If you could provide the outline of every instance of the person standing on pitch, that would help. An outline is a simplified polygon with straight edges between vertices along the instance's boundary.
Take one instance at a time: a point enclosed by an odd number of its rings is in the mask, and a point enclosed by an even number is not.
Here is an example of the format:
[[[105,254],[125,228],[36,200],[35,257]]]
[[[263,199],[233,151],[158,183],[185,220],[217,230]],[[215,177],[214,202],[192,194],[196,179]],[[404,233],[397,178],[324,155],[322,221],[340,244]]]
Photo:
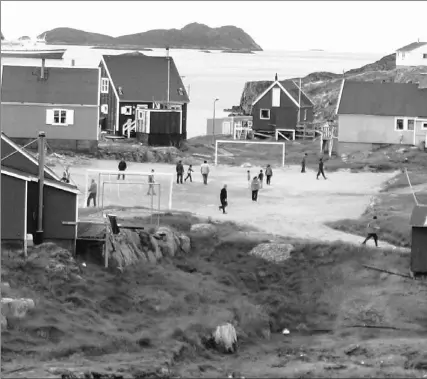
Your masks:
[[[206,186],[207,184],[208,177],[210,170],[209,166],[208,164],[206,160],[205,160],[203,164],[201,166],[201,173],[203,177],[203,181]]]
[[[271,177],[273,176],[273,172],[270,164],[268,164],[266,170],[265,169],[266,179],[266,184],[269,185],[271,184]]]
[[[192,182],[192,172],[194,172],[193,168],[192,170],[192,165],[190,164],[187,171],[187,175],[185,179],[184,178],[185,183],[187,179],[190,179],[190,182]]]
[[[181,160],[177,163],[176,167],[177,179],[177,184],[183,184],[183,179],[184,169],[184,165],[183,167],[182,162]]]
[[[247,174],[248,188],[251,188],[251,179],[250,170],[247,170]]]
[[[263,188],[263,182],[264,174],[262,169],[261,169],[259,174],[258,177],[260,185],[260,188]]]
[[[307,153],[305,153],[302,159],[301,164],[301,173],[306,173],[306,163]]]
[[[96,207],[97,188],[97,185],[94,179],[92,179],[90,187],[88,193],[89,191],[89,195],[87,201],[87,207],[91,206],[90,205],[90,201],[92,198],[93,202],[93,206]]]
[[[119,171],[123,171],[123,172],[127,169],[127,165],[124,158],[122,158],[118,165],[118,169]],[[121,175],[123,180],[125,179],[125,175],[123,174],[118,174],[117,180],[121,179],[120,178]]]
[[[252,181],[251,184],[252,197],[252,201],[253,201],[257,202],[258,196],[258,192],[260,188],[260,185],[258,177],[255,176]]]
[[[319,160],[319,165],[318,172],[316,178],[318,180],[320,175],[322,175],[326,181],[326,179],[327,179],[324,173],[324,164],[322,156]]]
[[[377,234],[380,229],[379,223],[377,219],[377,216],[373,216],[373,220],[367,224],[367,236],[363,242],[361,243],[366,246],[366,242],[373,237],[376,247],[378,247],[378,234]]]
[[[148,176],[149,189],[148,190],[147,195],[151,195],[156,196],[154,185],[155,181],[154,176],[154,169],[152,169],[150,174]]]
[[[222,210],[224,215],[226,213],[225,209],[228,205],[227,188],[227,186],[225,183],[224,186],[221,190],[220,193],[220,199],[221,205],[219,206],[219,210]]]

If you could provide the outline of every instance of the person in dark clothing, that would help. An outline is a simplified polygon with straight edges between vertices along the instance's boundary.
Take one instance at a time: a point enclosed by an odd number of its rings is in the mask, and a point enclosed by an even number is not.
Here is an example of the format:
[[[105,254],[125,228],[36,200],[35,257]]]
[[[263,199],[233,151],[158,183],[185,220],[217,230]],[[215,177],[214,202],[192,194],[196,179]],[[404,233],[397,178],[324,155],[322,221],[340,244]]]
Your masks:
[[[220,199],[221,205],[219,206],[219,210],[222,210],[224,215],[225,214],[226,214],[225,208],[228,206],[227,193],[227,187],[226,183],[222,189],[221,188],[220,195]]]
[[[118,168],[119,171],[123,171],[123,172],[127,169],[127,165],[124,158],[123,157],[119,163]],[[119,181],[120,177],[121,175],[123,180],[125,179],[125,175],[123,174],[118,174],[117,180],[118,179]]]
[[[190,179],[190,182],[192,182],[192,172],[194,172],[193,168],[192,170],[192,165],[189,165],[187,172],[187,175],[185,179],[184,178],[185,183],[187,179]]]
[[[261,169],[259,174],[258,177],[260,185],[260,188],[263,188],[263,182],[264,174],[262,169]]]
[[[156,194],[154,186],[155,182],[154,175],[154,169],[152,169],[150,174],[148,175],[148,179],[149,187],[147,193],[147,195],[151,195],[156,196]]]
[[[363,242],[361,243],[366,246],[366,242],[373,237],[376,247],[378,247],[378,234],[377,234],[380,229],[379,222],[378,224],[377,216],[374,216],[372,221],[367,225],[367,236]]]
[[[305,153],[302,159],[301,164],[301,173],[306,173],[306,163],[307,153]]]
[[[327,179],[324,173],[324,165],[323,158],[320,158],[319,161],[319,166],[317,175],[316,179],[318,180],[320,175],[322,175],[326,181],[326,179]]]
[[[184,167],[182,163],[182,161],[179,161],[176,166],[177,180],[177,184],[183,184],[183,181]]]
[[[267,167],[265,171],[266,177],[266,184],[269,185],[271,184],[271,178],[273,174],[272,169],[270,165],[267,165]]]
[[[93,204],[95,208],[96,206],[97,189],[97,185],[94,179],[92,179],[90,187],[88,193],[89,191],[89,195],[87,201],[87,207],[89,207],[91,198],[93,200]]]
[[[252,197],[252,201],[254,201],[256,202],[258,198],[258,192],[260,188],[260,185],[258,177],[255,176],[252,181],[251,184]]]

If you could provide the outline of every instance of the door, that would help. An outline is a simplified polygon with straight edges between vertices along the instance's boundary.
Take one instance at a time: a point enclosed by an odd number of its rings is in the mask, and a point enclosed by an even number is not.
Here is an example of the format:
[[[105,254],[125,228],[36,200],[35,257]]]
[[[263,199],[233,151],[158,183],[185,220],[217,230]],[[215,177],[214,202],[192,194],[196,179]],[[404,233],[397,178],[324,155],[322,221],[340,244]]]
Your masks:
[[[137,107],[136,112],[135,118],[136,122],[136,131],[139,133],[149,133],[148,126],[148,121],[147,123],[149,113],[150,112],[145,109]]]

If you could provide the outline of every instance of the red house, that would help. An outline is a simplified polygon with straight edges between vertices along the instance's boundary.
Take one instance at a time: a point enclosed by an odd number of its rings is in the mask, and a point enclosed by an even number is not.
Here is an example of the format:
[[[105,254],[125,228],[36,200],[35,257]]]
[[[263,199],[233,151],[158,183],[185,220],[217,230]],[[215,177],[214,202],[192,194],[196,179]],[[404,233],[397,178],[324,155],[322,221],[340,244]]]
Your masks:
[[[102,130],[112,134],[127,137],[135,135],[140,140],[151,145],[166,145],[175,144],[187,137],[187,106],[189,99],[179,73],[172,57],[155,57],[132,53],[119,55],[104,55],[100,63],[101,73],[100,102],[100,122]]]
[[[2,133],[1,138],[1,238],[2,246],[12,245],[21,247],[25,245],[27,234],[35,234],[38,226],[37,220],[39,196],[38,161],[31,153],[20,147]],[[75,186],[63,183],[57,175],[49,168],[45,167],[44,173],[43,214],[43,227],[44,241],[54,242],[74,252],[77,233],[77,225],[65,225],[64,222],[77,222],[78,216],[78,198],[79,190]]]
[[[10,138],[23,145],[29,142],[37,136],[39,131],[45,131],[48,144],[54,149],[60,149],[87,152],[93,152],[97,149],[99,133],[99,88],[100,72],[99,68],[64,67],[45,67],[43,63],[40,67],[6,65],[2,67],[1,105],[1,121],[2,131]]]
[[[278,129],[296,129],[297,123],[302,122],[309,123],[313,121],[313,112],[314,104],[295,82],[291,80],[279,81],[276,74],[275,81],[270,84],[255,100],[252,104],[253,130],[259,132],[264,132],[271,133]],[[300,118],[298,121],[298,112],[300,109]]]

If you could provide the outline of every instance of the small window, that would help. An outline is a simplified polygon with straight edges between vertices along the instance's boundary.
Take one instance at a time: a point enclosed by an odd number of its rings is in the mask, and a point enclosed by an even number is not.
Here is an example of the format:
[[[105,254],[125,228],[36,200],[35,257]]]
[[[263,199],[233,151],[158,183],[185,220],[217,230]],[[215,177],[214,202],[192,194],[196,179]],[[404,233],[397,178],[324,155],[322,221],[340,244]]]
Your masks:
[[[101,104],[101,113],[106,114],[108,114],[108,106],[107,104],[103,104],[102,106]]]
[[[72,125],[74,122],[74,111],[72,110],[58,109],[50,109],[46,110],[46,124],[49,125],[63,126]]]
[[[307,121],[307,109],[304,109],[304,121]]]
[[[421,126],[421,127],[423,130],[427,130],[427,122],[423,122]]]
[[[281,89],[279,88],[273,88],[272,93],[272,107],[280,107],[280,101]]]
[[[261,109],[260,112],[260,119],[265,120],[270,120],[270,110],[268,109]]]
[[[124,115],[132,115],[132,106],[123,106],[121,109],[121,113]]]
[[[407,130],[409,131],[413,131],[414,129],[415,124],[415,120],[413,119],[408,119],[407,122]]]
[[[109,89],[109,79],[105,78],[102,78],[101,81],[101,93],[108,93]]]
[[[427,55],[425,52],[423,55],[423,59],[427,59]]]
[[[396,121],[395,130],[402,131],[404,130],[404,120],[403,118],[400,118],[396,119]]]

